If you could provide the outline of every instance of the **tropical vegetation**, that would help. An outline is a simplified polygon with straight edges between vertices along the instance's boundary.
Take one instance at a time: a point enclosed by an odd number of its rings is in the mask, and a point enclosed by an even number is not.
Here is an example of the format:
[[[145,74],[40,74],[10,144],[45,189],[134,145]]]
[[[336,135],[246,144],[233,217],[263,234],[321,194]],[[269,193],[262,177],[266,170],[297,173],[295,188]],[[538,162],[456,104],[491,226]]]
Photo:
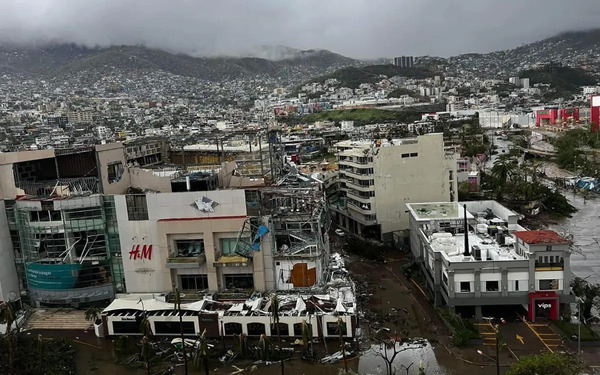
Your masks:
[[[518,361],[513,363],[507,373],[507,375],[565,375],[579,375],[582,368],[581,363],[577,357],[553,352],[544,352],[540,354],[520,357]]]

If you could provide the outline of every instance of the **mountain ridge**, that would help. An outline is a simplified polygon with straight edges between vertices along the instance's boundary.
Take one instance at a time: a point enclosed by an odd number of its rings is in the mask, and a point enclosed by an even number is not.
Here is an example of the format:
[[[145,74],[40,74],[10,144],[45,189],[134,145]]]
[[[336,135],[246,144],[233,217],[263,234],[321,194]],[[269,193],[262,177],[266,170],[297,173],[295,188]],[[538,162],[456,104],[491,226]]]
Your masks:
[[[50,43],[52,44],[30,46],[0,45],[0,74],[17,74],[47,77],[53,77],[90,71],[107,72],[117,70],[157,70],[179,75],[211,80],[261,76],[278,77],[287,75],[301,81],[330,74],[335,70],[348,67],[360,67],[372,64],[381,64],[386,58],[364,60],[354,59],[327,50],[317,49],[302,50],[284,46],[260,46],[254,52],[250,51],[243,57],[225,56],[199,57],[141,46],[86,47],[74,44]],[[591,30],[564,32],[552,37],[510,49],[487,53],[469,53],[446,58],[431,56],[417,57],[415,66],[435,71],[465,72],[464,74],[492,78],[516,76],[522,71],[528,70],[543,62],[560,61],[567,66],[580,67],[594,74],[600,74],[600,39],[600,28]]]
[[[204,57],[195,57],[184,54],[174,54],[158,49],[153,49],[142,46],[116,46],[101,48],[90,48],[73,44],[56,44],[40,47],[26,47],[0,46],[0,74],[13,73],[29,75],[57,76],[91,70],[107,71],[113,69],[135,69],[160,70],[174,74],[210,80],[258,75],[266,75],[275,76],[287,69],[296,67],[315,70],[324,74],[328,68],[359,65],[363,62],[325,50],[312,50],[300,51],[294,56],[280,60],[272,60],[256,57],[230,57],[226,56]]]

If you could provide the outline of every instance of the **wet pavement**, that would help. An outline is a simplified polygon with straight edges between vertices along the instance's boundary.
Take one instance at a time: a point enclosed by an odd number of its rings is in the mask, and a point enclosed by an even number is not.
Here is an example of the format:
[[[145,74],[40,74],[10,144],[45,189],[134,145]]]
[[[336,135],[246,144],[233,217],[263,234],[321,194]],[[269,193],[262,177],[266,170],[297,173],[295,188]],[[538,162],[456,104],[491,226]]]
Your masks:
[[[600,283],[600,244],[596,241],[600,239],[600,230],[599,226],[600,218],[600,197],[584,200],[584,196],[571,192],[563,191],[563,194],[567,197],[571,204],[578,209],[571,218],[565,219],[557,224],[551,225],[548,227],[562,234],[569,234],[573,235],[574,245],[580,248],[583,255],[574,252],[571,256],[571,270],[577,276],[584,278],[593,283]]]

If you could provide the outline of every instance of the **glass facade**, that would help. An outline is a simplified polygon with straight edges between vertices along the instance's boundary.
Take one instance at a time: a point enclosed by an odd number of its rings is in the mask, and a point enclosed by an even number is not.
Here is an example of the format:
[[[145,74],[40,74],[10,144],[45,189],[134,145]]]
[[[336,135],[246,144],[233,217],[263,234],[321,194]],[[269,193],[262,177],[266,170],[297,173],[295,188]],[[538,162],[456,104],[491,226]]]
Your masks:
[[[115,291],[125,292],[118,229],[113,196],[92,195],[57,199],[26,199],[6,201],[6,209],[15,256],[15,260],[22,292],[28,294],[32,302],[60,305],[70,305],[114,298]]]

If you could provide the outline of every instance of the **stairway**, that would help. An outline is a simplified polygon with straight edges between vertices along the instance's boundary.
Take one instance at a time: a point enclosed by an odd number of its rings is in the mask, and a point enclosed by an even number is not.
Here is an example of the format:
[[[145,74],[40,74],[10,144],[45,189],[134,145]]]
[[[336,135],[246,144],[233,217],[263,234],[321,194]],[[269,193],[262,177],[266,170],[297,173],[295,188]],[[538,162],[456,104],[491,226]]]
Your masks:
[[[24,329],[31,330],[84,330],[93,329],[92,323],[85,319],[85,312],[81,310],[67,309],[39,308],[41,309],[35,309],[28,320],[25,324]]]

